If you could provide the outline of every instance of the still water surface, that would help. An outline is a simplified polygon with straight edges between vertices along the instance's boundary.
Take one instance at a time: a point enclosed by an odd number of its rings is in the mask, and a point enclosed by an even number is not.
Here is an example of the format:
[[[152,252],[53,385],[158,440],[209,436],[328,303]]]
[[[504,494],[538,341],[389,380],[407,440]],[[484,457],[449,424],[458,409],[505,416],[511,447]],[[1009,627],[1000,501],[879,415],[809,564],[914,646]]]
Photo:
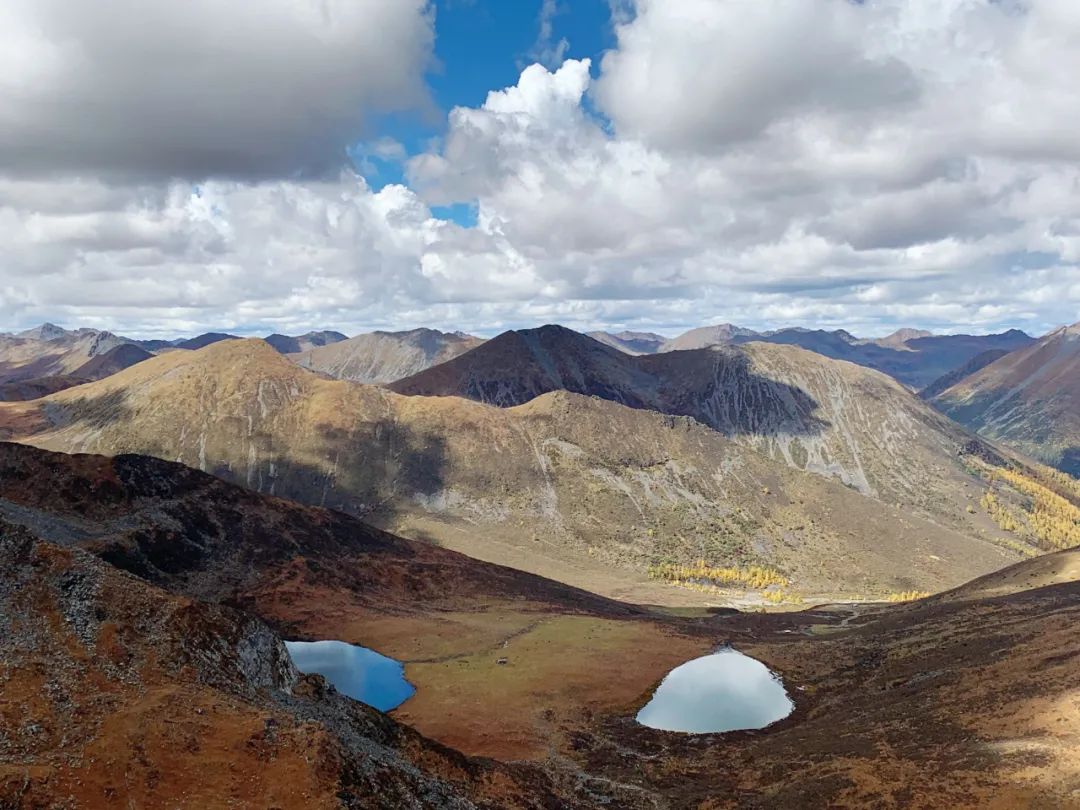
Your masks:
[[[399,706],[415,693],[415,687],[405,679],[403,664],[367,648],[336,641],[286,642],[286,646],[298,670],[306,674],[319,674],[325,677],[339,692],[382,711],[389,711]]]
[[[652,699],[637,715],[637,722],[654,729],[692,733],[711,733],[762,728],[789,715],[795,709],[779,678],[760,662],[732,649],[727,649],[693,660],[672,670],[657,689]]]

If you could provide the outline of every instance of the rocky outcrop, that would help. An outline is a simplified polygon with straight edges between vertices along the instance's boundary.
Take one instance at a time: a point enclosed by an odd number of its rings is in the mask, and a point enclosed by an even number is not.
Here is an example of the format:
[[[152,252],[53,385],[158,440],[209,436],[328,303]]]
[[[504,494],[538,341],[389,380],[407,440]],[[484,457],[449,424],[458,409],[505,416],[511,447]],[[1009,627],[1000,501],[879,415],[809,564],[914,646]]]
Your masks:
[[[171,594],[114,568],[80,548],[60,547],[37,538],[31,531],[0,521],[0,675],[4,698],[0,706],[0,803],[4,806],[105,806],[116,805],[218,807],[232,795],[238,807],[519,808],[639,806],[629,794],[585,779],[564,794],[541,769],[474,761],[429,741],[378,712],[339,695],[320,677],[299,676],[280,639],[266,624],[248,613]]]

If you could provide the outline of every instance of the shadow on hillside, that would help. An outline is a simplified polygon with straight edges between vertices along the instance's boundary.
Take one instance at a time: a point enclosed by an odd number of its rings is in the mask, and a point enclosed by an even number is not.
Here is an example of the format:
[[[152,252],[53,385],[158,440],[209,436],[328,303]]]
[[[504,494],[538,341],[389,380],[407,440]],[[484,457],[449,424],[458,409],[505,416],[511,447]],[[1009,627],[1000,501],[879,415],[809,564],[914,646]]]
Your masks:
[[[113,427],[125,428],[123,435],[114,430],[102,445],[89,450],[108,454],[121,449],[183,463],[249,489],[359,516],[393,517],[399,503],[434,498],[443,490],[447,455],[444,437],[418,432],[389,419],[358,421],[348,430],[320,423],[294,436],[279,430],[250,432],[249,421],[239,415],[225,417],[215,425],[207,425],[208,440],[200,445],[196,431],[188,429],[186,439],[181,443],[182,426],[138,416],[121,391],[63,403],[42,403],[43,427],[25,430],[11,425],[12,438],[20,438],[46,428],[61,428],[71,425],[88,432]]]
[[[41,402],[41,413],[54,428],[62,428],[75,423],[91,428],[102,429],[116,423],[128,421],[134,413],[123,390],[118,390],[95,396],[82,397],[66,402]]]
[[[337,463],[336,479],[339,486],[353,492],[371,492],[364,509],[352,510],[355,514],[377,513],[385,518],[395,510],[395,503],[406,499],[434,497],[442,491],[447,460],[446,441],[442,436],[415,431],[391,419],[360,423],[353,431],[323,426],[318,428],[328,456],[333,452],[338,459],[350,458],[352,463],[345,467]]]
[[[217,476],[257,491],[384,522],[391,520],[404,502],[436,497],[443,490],[446,461],[445,440],[441,437],[413,431],[391,420],[362,421],[349,430],[322,424],[312,427],[316,438],[313,448],[298,443],[289,446],[290,437],[256,433],[253,437],[256,466],[222,463],[221,459],[211,460],[208,471]]]
[[[749,357],[741,351],[699,349],[633,358],[638,365],[659,379],[658,394],[663,411],[675,415],[689,416],[728,436],[770,436],[782,433],[797,436],[815,436],[832,426],[818,415],[819,403],[804,389],[765,376],[755,371]]]
[[[1080,478],[1080,447],[1069,447],[1063,453],[1059,462],[1055,465],[1059,469],[1075,478]]]

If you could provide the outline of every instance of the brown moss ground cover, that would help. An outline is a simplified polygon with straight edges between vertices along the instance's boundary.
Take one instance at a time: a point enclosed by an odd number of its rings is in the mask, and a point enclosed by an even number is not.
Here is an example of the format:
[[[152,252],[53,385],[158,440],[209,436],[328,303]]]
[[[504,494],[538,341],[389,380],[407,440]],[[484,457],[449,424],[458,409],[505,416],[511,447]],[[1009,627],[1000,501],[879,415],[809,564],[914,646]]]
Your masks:
[[[4,627],[0,796],[22,807],[80,805],[112,788],[146,806],[186,806],[194,777],[204,773],[208,795],[234,797],[238,806],[318,806],[321,795],[341,804],[343,789],[358,806],[453,806],[452,799],[494,807],[802,808],[849,807],[1072,807],[1079,795],[1080,595],[1076,551],[1044,556],[936,597],[896,606],[827,606],[783,614],[651,610],[629,606],[374,531],[347,518],[246,492],[172,465],[137,459],[81,459],[0,448],[3,471],[18,469],[19,476],[0,475],[0,505],[67,548],[43,547],[33,563],[5,564],[0,589]],[[763,731],[689,737],[641,728],[632,719],[665,672],[678,663],[728,642],[779,672],[798,707],[790,718]],[[290,693],[262,620],[282,636],[342,638],[400,656],[421,692],[395,715],[436,742],[302,679]],[[506,759],[527,758],[532,764],[501,765],[463,757],[438,742]],[[81,547],[140,574],[126,575],[72,547]],[[135,773],[138,784],[124,784],[120,773]],[[142,735],[163,734],[163,748]],[[97,767],[113,751],[114,764]]]

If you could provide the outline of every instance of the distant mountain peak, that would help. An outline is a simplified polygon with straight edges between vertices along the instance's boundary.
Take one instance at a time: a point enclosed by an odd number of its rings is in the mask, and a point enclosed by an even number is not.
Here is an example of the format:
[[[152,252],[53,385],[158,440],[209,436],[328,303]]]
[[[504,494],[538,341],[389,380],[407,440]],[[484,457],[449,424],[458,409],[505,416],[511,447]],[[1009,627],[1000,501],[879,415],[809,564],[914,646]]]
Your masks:
[[[189,339],[173,343],[176,348],[191,350],[197,350],[218,342],[229,340],[238,340],[238,336],[224,333],[208,332]]]
[[[751,339],[761,336],[758,332],[729,323],[723,323],[714,325],[693,329],[673,339],[666,341],[659,350],[663,352],[704,348],[721,343],[733,342],[742,339]]]
[[[618,333],[613,333],[602,331],[595,331],[587,333],[588,337],[625,353],[633,355],[650,354],[656,353],[667,340],[664,336],[649,332],[625,330]]]
[[[873,342],[879,345],[894,348],[904,347],[908,341],[924,338],[933,337],[933,332],[926,330],[911,328],[900,328],[888,335]]]
[[[915,338],[930,337],[934,334],[932,331],[913,328],[901,328],[888,335],[885,339],[895,338],[896,339],[906,340]]]
[[[664,337],[655,333],[638,331],[625,330],[615,334],[615,337],[626,340],[649,339],[658,339],[662,340]]]
[[[395,332],[377,331],[361,334],[351,338],[305,349],[298,353],[290,353],[294,361],[302,367],[339,379],[366,384],[384,384],[409,376],[462,354],[485,341],[462,332],[446,333],[428,328],[418,328],[412,330]]]
[[[296,354],[317,347],[329,345],[347,340],[347,336],[339,332],[331,330],[313,331],[297,336],[292,336],[276,333],[267,336],[264,340],[282,354]]]
[[[49,322],[45,322],[39,326],[17,333],[17,337],[25,338],[34,340],[49,341],[59,339],[67,336],[69,332],[61,327]]]

